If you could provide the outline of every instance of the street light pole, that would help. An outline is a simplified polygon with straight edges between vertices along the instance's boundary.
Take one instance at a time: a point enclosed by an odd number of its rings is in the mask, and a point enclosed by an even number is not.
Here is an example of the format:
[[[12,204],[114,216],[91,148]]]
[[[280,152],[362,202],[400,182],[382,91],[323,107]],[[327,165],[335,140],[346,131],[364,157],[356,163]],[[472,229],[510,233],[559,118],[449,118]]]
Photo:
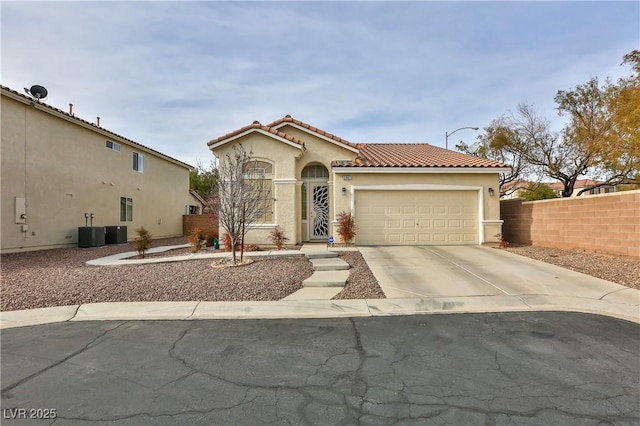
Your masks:
[[[477,127],[463,127],[459,128],[450,133],[446,132],[445,133],[445,145],[447,150],[448,148],[448,137],[460,130],[466,129],[479,130],[479,128]]]

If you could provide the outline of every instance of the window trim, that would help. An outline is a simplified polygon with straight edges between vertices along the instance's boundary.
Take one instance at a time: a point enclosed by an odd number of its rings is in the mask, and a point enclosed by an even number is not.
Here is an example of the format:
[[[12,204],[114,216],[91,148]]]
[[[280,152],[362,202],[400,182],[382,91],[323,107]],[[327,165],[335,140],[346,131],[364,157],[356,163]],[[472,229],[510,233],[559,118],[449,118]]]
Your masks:
[[[121,196],[120,199],[120,222],[133,222],[133,197]]]
[[[118,143],[110,140],[106,140],[105,145],[106,148],[114,151],[119,152],[121,151],[121,145]]]
[[[135,171],[139,173],[144,173],[144,154],[139,153],[134,151],[132,157],[132,162],[133,160],[132,167],[133,171]]]

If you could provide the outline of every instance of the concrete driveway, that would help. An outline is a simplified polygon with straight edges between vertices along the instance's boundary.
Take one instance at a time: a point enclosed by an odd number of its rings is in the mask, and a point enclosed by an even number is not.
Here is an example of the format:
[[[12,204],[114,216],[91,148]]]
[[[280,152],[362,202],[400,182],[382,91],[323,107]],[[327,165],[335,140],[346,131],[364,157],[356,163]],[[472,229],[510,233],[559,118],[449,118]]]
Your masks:
[[[477,246],[397,246],[373,247],[359,246],[360,251],[388,298],[443,297],[476,296],[510,296],[533,295],[565,296],[598,299],[635,305],[640,304],[640,292],[624,286],[494,248]]]

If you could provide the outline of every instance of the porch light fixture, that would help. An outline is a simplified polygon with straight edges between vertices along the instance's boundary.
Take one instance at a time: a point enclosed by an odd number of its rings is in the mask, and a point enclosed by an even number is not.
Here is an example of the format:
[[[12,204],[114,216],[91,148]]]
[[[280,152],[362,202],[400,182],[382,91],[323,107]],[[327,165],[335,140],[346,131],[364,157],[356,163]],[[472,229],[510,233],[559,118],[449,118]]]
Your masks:
[[[341,190],[343,195],[346,195],[347,191],[346,187],[342,187],[342,188]]]
[[[495,191],[494,190],[491,186],[489,189],[488,187],[488,191],[490,196],[494,196]]]
[[[479,128],[477,127],[461,127],[449,133],[450,132],[445,132],[445,146],[447,150],[448,148],[448,137],[460,130],[466,129],[479,130]]]

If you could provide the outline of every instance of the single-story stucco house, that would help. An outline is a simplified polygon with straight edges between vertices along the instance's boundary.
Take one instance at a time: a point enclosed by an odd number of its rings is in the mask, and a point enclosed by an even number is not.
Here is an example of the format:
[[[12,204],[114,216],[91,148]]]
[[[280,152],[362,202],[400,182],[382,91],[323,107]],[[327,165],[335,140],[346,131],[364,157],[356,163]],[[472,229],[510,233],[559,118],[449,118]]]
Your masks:
[[[246,241],[259,244],[269,244],[269,234],[277,226],[283,230],[290,243],[311,242],[326,242],[332,235],[339,244],[335,218],[341,212],[352,212],[357,228],[356,245],[473,245],[498,243],[501,238],[499,187],[499,174],[510,169],[504,164],[422,143],[353,143],[288,116],[266,125],[256,122],[209,141],[208,146],[217,159],[223,159],[237,142],[252,151],[252,158],[260,162],[273,194],[270,214],[265,215],[262,223],[252,223]]]

